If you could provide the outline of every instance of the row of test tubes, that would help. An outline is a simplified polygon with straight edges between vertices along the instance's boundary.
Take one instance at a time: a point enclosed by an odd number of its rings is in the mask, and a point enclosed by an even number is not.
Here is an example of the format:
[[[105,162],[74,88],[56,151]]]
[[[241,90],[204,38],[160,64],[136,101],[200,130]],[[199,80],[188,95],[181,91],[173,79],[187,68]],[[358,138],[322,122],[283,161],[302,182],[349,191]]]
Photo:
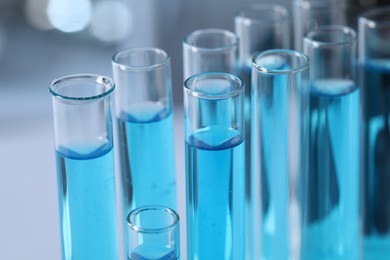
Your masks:
[[[358,33],[346,26],[340,1],[302,1],[294,2],[295,50],[291,49],[289,11],[282,6],[271,4],[255,4],[239,10],[235,18],[235,33],[220,29],[205,29],[192,32],[183,40],[185,177],[186,181],[186,243],[188,260],[300,259],[387,259],[390,255],[390,201],[387,195],[390,185],[390,127],[389,123],[390,51],[390,7],[368,11],[359,17]],[[119,259],[116,207],[116,189],[120,189],[121,219],[127,223],[124,233],[127,260],[180,259],[180,237],[176,185],[175,160],[170,56],[165,51],[155,48],[134,48],[117,52],[112,59],[113,78],[91,74],[77,74],[55,79],[48,88],[53,97],[54,122],[63,259]],[[114,164],[116,159],[119,179],[116,186]]]

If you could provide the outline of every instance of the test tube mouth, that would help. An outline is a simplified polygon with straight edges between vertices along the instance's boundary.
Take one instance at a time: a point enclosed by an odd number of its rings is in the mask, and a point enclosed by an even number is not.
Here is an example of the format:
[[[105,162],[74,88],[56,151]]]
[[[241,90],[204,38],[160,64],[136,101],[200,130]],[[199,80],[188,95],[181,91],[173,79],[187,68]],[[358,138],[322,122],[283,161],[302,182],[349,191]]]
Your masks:
[[[390,25],[390,6],[385,7],[381,8],[377,8],[370,10],[366,11],[362,14],[360,15],[359,20],[359,24],[364,24],[373,29],[379,27],[389,27]]]
[[[84,74],[73,74],[61,77],[55,79],[50,83],[49,90],[50,94],[54,97],[61,100],[76,101],[91,101],[101,99],[107,96],[113,92],[115,88],[115,84],[111,78],[99,75],[86,73]]]
[[[172,230],[178,227],[179,221],[179,215],[173,210],[167,207],[155,205],[145,206],[137,208],[133,210],[128,214],[127,219],[127,224],[129,228],[137,232],[142,233],[160,233]],[[137,224],[137,219],[141,214],[145,214],[145,212],[160,212],[165,215],[164,217],[170,220],[168,225],[160,226],[147,227]],[[161,223],[157,219],[154,223]]]
[[[261,3],[257,4],[253,4],[238,10],[236,13],[236,18],[242,19],[243,23],[254,24],[272,24],[279,21],[283,21],[288,20],[289,16],[288,10],[284,7],[280,5],[274,4],[266,4]]]
[[[254,68],[258,71],[262,73],[279,75],[286,74],[286,75],[291,74],[298,73],[308,68],[310,64],[310,61],[308,56],[304,54],[297,51],[284,49],[272,49],[255,54],[252,59],[252,64]]]
[[[184,89],[188,95],[202,99],[216,100],[225,99],[237,96],[243,93],[245,88],[243,81],[238,77],[228,73],[218,72],[207,72],[194,75],[185,80],[184,85]]]
[[[165,66],[169,63],[170,57],[166,52],[160,49],[156,48],[151,48],[145,47],[143,48],[135,48],[124,50],[118,51],[113,55],[112,60],[113,65],[117,67],[122,70],[132,71],[133,70],[151,70],[156,69],[159,67]]]
[[[327,48],[325,47],[345,46],[352,45],[356,43],[356,32],[352,28],[344,26],[334,25],[328,26],[321,26],[309,32],[304,39],[305,43],[312,45],[314,47],[322,47]]]
[[[329,11],[329,6],[334,4],[341,8],[346,8],[347,6],[345,3],[345,1],[335,0],[294,0],[294,5],[298,6],[304,9],[313,9],[320,10],[322,9],[327,12]]]
[[[205,52],[215,52],[222,51],[220,52],[228,51],[233,49],[238,48],[239,40],[235,33],[222,29],[203,29],[194,31],[185,37],[183,43],[189,47],[194,51]]]

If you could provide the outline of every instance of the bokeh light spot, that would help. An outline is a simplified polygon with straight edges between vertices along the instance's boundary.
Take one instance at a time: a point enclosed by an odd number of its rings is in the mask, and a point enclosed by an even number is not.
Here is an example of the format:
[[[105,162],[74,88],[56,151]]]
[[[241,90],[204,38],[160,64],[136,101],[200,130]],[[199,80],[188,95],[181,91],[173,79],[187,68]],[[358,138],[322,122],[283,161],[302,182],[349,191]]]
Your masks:
[[[90,21],[91,17],[91,4],[89,0],[50,0],[47,10],[48,16],[51,23],[54,27],[64,32],[70,33],[80,31],[87,27]]]
[[[131,14],[127,6],[122,3],[118,1],[110,1],[102,1],[95,4],[92,13],[91,30],[93,35],[98,39],[105,42],[117,42],[123,40],[129,33],[132,27],[132,23]]]

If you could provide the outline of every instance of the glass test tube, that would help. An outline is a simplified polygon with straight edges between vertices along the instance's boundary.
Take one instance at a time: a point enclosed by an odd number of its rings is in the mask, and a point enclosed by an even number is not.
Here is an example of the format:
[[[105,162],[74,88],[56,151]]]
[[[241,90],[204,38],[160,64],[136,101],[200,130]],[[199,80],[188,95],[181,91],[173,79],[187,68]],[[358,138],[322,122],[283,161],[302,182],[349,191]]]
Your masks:
[[[176,185],[173,130],[173,116],[171,92],[171,71],[170,58],[167,53],[162,50],[153,48],[136,48],[118,52],[113,57],[113,73],[117,88],[115,96],[116,132],[117,141],[122,192],[122,203],[124,219],[132,209],[147,205],[162,205],[176,210]]]
[[[253,4],[238,10],[235,16],[235,31],[240,41],[239,48],[239,62],[240,74],[245,84],[245,135],[246,139],[245,146],[246,160],[245,164],[246,174],[246,189],[247,211],[246,229],[248,248],[247,259],[258,259],[260,256],[260,247],[253,244],[258,238],[260,233],[258,221],[255,221],[254,211],[253,207],[260,204],[260,182],[258,174],[251,175],[250,158],[251,145],[250,117],[251,95],[251,75],[252,57],[257,52],[272,49],[288,49],[290,46],[289,21],[289,14],[287,9],[282,6],[273,4]]]
[[[294,46],[295,50],[299,51],[303,51],[303,39],[306,34],[310,31],[320,26],[329,25],[347,25],[347,20],[346,16],[347,10],[347,5],[346,0],[294,0],[293,3],[294,32]]]
[[[180,260],[180,234],[179,215],[172,209],[166,207],[153,205],[151,206],[145,206],[137,208],[131,211],[127,217],[128,235],[128,260]]]
[[[51,82],[49,90],[52,96],[54,120],[56,159],[59,199],[60,220],[62,240],[62,259],[66,260],[77,259],[118,259],[116,209],[112,128],[110,109],[110,95],[115,87],[112,80],[103,76],[88,74],[75,74],[56,79]]]
[[[193,32],[186,36],[183,42],[183,53],[184,75],[184,79],[196,74],[204,72],[221,72],[230,73],[236,75],[238,74],[237,57],[238,59],[238,39],[236,35],[230,31],[219,29],[201,29]]]
[[[244,253],[245,249],[244,221],[245,195],[245,153],[244,148],[245,144],[244,119],[244,86],[238,77],[225,73],[202,73],[188,78],[184,84],[185,145],[186,149],[187,215],[187,242],[188,260],[200,259],[205,260],[240,260],[245,259]]]
[[[363,216],[364,230],[364,257],[368,259],[380,259],[382,256],[390,254],[390,144],[390,47],[390,7],[368,11],[359,17],[359,65],[361,78],[360,82],[362,89],[363,127],[363,154],[364,212]]]
[[[322,26],[308,33],[304,40],[304,53],[310,57],[310,122],[309,175],[304,179],[303,188],[302,215],[302,259],[360,259],[359,204],[360,152],[360,91],[356,82],[356,34],[353,29],[342,26]]]
[[[275,49],[259,53],[253,57],[252,74],[252,106],[251,110],[252,132],[252,149],[251,158],[253,173],[260,176],[261,198],[258,212],[256,212],[261,225],[261,237],[258,241],[258,245],[262,248],[262,259],[299,259],[300,223],[299,192],[299,181],[307,172],[308,126],[309,92],[308,82],[309,60],[307,56],[295,51]]]

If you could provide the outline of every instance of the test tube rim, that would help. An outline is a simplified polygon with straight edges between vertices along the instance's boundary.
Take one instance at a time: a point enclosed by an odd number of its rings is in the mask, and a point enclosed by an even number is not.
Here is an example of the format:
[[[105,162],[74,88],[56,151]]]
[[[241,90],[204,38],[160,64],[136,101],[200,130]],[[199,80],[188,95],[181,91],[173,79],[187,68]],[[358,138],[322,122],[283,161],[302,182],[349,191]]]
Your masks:
[[[345,0],[330,0],[326,1],[320,0],[313,0],[315,1],[309,0],[294,0],[293,3],[295,6],[300,7],[304,9],[314,9],[312,8],[319,10],[324,9],[327,11],[329,10],[327,10],[332,3],[340,4],[343,8],[347,8],[347,5]]]
[[[149,206],[144,206],[136,208],[131,211],[130,212],[126,218],[128,227],[133,230],[139,233],[144,233],[153,234],[160,233],[172,230],[173,230],[180,227],[179,226],[180,217],[176,211],[170,208],[165,206],[153,205],[147,205]],[[173,216],[173,220],[171,224],[165,227],[159,228],[143,228],[138,225],[134,223],[134,219],[136,215],[137,215],[143,211],[147,211],[145,210],[155,210],[164,211],[168,213],[172,218]]]
[[[260,52],[259,52],[253,55],[252,62],[252,67],[256,69],[258,72],[266,74],[281,75],[285,75],[297,73],[309,68],[310,63],[310,59],[307,55],[300,52],[294,50],[284,49],[270,49],[272,50],[268,50]],[[256,59],[260,56],[268,55],[274,53],[282,53],[291,54],[304,59],[304,63],[299,66],[286,70],[276,70],[265,68],[261,66],[256,63]]]
[[[184,82],[184,91],[189,95],[197,98],[211,100],[219,100],[231,98],[237,96],[241,95],[245,90],[245,86],[243,81],[238,77],[232,74],[223,72],[204,72],[202,73],[196,74],[191,76],[187,79]],[[195,81],[197,79],[203,77],[210,77],[216,77],[214,78],[221,77],[219,78],[231,79],[229,80],[239,83],[236,85],[238,85],[237,89],[231,91],[224,95],[211,95],[203,92],[197,91],[189,87],[191,83]]]
[[[238,48],[239,44],[239,40],[238,36],[234,33],[228,30],[215,28],[208,28],[204,29],[201,29],[193,31],[184,37],[183,44],[188,48],[195,52],[227,52],[233,49]],[[234,39],[232,43],[221,47],[211,48],[200,47],[190,43],[189,39],[195,36],[196,36],[200,35],[205,33],[209,34],[214,33],[218,33],[222,35],[227,36],[232,39]]]
[[[374,20],[373,18],[377,16],[378,15],[388,14],[390,18],[390,5],[388,6],[379,8],[375,8],[371,10],[368,10],[364,12],[360,15],[358,19],[359,21],[359,30],[361,25],[366,26],[370,28],[377,28],[386,27],[390,26],[390,19],[386,20]]]
[[[133,48],[121,50],[116,52],[112,57],[112,63],[113,65],[121,70],[126,71],[143,71],[154,70],[160,67],[163,67],[170,64],[170,55],[165,51],[159,48],[149,47],[136,47],[138,48]],[[139,51],[145,52],[147,51],[153,53],[153,52],[157,54],[158,53],[163,55],[163,57],[160,61],[153,64],[147,65],[132,65],[121,63],[117,59],[120,55],[138,52],[141,52]]]
[[[241,19],[245,22],[243,23],[254,24],[272,24],[276,22],[277,21],[286,21],[288,20],[290,16],[289,12],[287,8],[283,6],[278,4],[264,3],[257,3],[255,4],[249,5],[240,9],[236,11],[235,19]],[[248,17],[246,13],[248,11],[273,11],[281,14],[278,18],[268,19],[262,19],[261,17],[253,18]]]
[[[49,91],[52,96],[60,100],[73,101],[78,102],[93,101],[101,99],[109,95],[113,92],[115,88],[115,84],[113,80],[109,77],[101,75],[90,73],[78,73],[76,74],[70,74],[60,77],[56,78],[52,80],[49,86]],[[72,80],[77,80],[75,79],[87,80],[92,82],[92,81],[96,83],[96,85],[101,85],[106,87],[106,91],[98,95],[94,95],[82,97],[78,97],[74,96],[60,94],[59,92],[55,90],[55,86],[65,81]]]
[[[304,38],[304,42],[310,44],[314,47],[318,48],[332,48],[338,46],[352,46],[356,43],[357,39],[357,35],[355,30],[350,27],[341,25],[328,25],[324,26],[321,26],[315,29],[308,32]],[[349,37],[344,39],[346,40],[340,41],[324,41],[314,40],[313,37],[320,34],[321,34],[325,33],[333,31],[334,31]]]

